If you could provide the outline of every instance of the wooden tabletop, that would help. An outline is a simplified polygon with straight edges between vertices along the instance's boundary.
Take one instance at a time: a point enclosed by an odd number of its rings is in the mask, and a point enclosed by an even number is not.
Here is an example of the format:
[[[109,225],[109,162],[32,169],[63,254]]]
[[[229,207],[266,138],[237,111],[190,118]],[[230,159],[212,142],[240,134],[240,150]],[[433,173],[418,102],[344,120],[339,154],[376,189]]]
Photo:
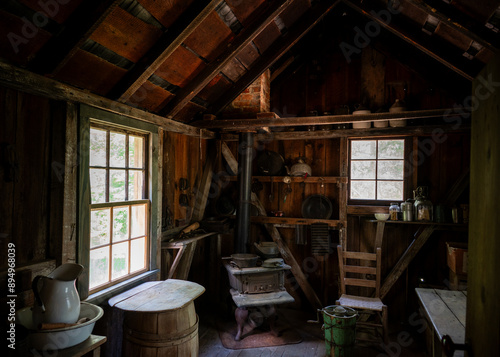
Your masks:
[[[159,312],[180,309],[201,295],[205,291],[204,287],[196,283],[184,280],[168,279],[168,280],[157,282],[150,282],[142,284],[135,288],[114,297],[108,301],[109,305],[113,306],[125,311],[150,312]]]
[[[421,288],[415,288],[417,295],[428,318],[432,324],[434,329],[441,340],[444,335],[449,335],[452,339],[454,343],[464,343],[465,337],[466,311],[466,303],[467,297],[465,291],[459,291]]]

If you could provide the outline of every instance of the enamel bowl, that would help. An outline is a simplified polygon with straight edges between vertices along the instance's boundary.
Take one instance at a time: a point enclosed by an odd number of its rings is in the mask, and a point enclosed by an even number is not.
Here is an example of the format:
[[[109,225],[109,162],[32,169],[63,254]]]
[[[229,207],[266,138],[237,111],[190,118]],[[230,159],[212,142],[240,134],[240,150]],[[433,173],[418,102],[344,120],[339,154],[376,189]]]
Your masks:
[[[378,213],[374,214],[374,215],[377,220],[385,221],[389,219],[390,215],[389,213]]]
[[[80,302],[80,311],[79,320],[86,317],[89,321],[73,326],[69,327],[45,330],[38,330],[33,321],[31,308],[27,307],[17,311],[17,315],[16,322],[20,324],[29,331],[27,343],[30,347],[40,351],[50,351],[62,349],[74,346],[84,341],[90,336],[95,324],[103,315],[103,308],[86,302]]]

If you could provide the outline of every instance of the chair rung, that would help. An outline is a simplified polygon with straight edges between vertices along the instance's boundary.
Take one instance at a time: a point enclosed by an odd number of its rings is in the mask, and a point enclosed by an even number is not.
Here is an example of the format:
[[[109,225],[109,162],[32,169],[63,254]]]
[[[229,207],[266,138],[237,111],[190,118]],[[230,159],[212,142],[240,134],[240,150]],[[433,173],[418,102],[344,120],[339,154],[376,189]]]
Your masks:
[[[366,287],[370,287],[375,288],[376,286],[376,281],[372,280],[361,279],[351,278],[346,278],[344,279],[345,285],[357,286]]]
[[[359,266],[345,265],[344,267],[344,271],[346,272],[355,273],[366,274],[370,274],[375,275],[376,273],[376,269],[375,267]]]
[[[344,253],[343,251],[344,258],[355,259],[368,260],[375,261],[376,259],[376,254],[372,253],[358,252],[345,251]]]

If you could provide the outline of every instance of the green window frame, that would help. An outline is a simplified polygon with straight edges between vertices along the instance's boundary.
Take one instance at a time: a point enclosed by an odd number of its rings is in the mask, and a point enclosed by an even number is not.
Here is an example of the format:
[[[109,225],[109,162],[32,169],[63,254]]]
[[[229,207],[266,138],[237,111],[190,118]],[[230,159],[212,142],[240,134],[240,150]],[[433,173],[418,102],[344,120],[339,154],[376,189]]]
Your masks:
[[[86,268],[77,282],[81,298],[117,293],[138,280],[147,279],[151,275],[157,275],[159,263],[157,257],[160,247],[159,217],[158,168],[158,126],[88,106],[80,105],[79,144],[79,221],[78,260]],[[90,147],[91,142],[100,143],[103,138],[103,148]],[[103,270],[101,275],[96,275],[98,265]],[[117,149],[122,150],[119,156],[113,154]],[[124,158],[122,162],[115,157]],[[142,255],[143,260],[136,259]],[[96,257],[106,258],[100,260]]]

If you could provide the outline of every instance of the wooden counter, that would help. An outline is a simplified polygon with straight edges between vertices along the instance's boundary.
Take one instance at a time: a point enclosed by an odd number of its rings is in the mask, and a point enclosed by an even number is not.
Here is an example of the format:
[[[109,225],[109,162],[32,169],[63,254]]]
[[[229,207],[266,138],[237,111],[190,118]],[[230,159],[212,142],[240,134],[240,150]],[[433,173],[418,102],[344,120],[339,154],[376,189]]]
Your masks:
[[[465,340],[466,310],[467,291],[456,291],[435,289],[415,288],[424,316],[428,323],[428,327],[431,332],[432,340],[428,341],[433,356],[441,356],[441,342],[444,335],[449,335],[455,344],[463,344]],[[464,351],[456,351],[453,357],[459,357],[464,356]]]

